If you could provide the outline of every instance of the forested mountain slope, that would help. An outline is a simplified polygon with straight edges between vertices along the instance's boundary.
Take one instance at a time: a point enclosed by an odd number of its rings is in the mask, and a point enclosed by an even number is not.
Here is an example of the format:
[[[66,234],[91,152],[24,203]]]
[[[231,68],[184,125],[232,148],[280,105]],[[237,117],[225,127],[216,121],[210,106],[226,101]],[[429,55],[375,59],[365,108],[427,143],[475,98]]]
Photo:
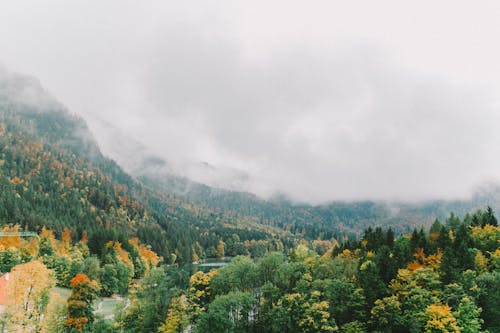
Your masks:
[[[468,213],[490,205],[496,211],[500,209],[500,186],[496,183],[484,184],[476,189],[469,198],[418,201],[412,202],[395,200],[391,201],[366,200],[362,201],[335,201],[316,204],[293,202],[284,195],[278,194],[266,199],[244,191],[246,182],[251,182],[252,176],[242,172],[228,171],[223,168],[202,162],[187,162],[187,169],[205,168],[218,179],[222,178],[226,179],[225,185],[213,186],[213,180],[205,184],[189,178],[190,171],[179,170],[179,162],[167,160],[150,151],[138,141],[117,129],[112,124],[101,122],[101,132],[105,132],[106,151],[133,176],[158,192],[187,200],[199,207],[222,213],[227,216],[256,220],[261,225],[275,227],[311,239],[327,239],[339,234],[359,237],[363,229],[372,226],[389,226],[398,232],[407,232],[424,225],[429,226],[437,218],[444,221],[451,212],[463,217]],[[199,165],[192,168],[192,164]]]
[[[19,75],[1,72],[0,77],[0,187],[0,223],[13,225],[18,224],[24,229],[38,231],[45,225],[60,236],[65,227],[69,227],[75,239],[79,239],[84,231],[88,233],[89,246],[93,252],[100,253],[108,240],[123,241],[132,236],[138,236],[144,243],[149,244],[168,262],[187,263],[194,257],[209,255],[215,256],[217,246],[231,238],[241,247],[244,241],[263,241],[265,248],[283,247],[282,242],[274,238],[276,231],[255,226],[255,230],[248,230],[255,222],[248,219],[244,222],[206,209],[201,209],[172,195],[155,191],[135,180],[127,174],[113,161],[103,156],[85,123],[81,118],[71,114],[45,91],[36,80]]]
[[[19,225],[28,230],[40,230],[41,226],[47,226],[59,236],[65,227],[70,227],[75,239],[79,239],[84,231],[88,232],[90,249],[99,254],[108,239],[123,240],[131,236],[137,236],[162,256],[166,262],[188,263],[199,258],[246,254],[258,257],[271,250],[283,250],[288,253],[301,239],[323,248],[350,238],[359,237],[363,229],[372,226],[392,227],[398,233],[404,233],[424,225],[428,226],[437,218],[444,220],[452,211],[460,216],[488,205],[498,209],[498,189],[493,187],[474,196],[471,200],[453,201],[432,201],[420,203],[391,203],[370,201],[354,202],[335,202],[319,205],[293,203],[283,198],[264,200],[252,194],[210,187],[169,172],[167,162],[154,156],[141,160],[132,177],[126,173],[113,161],[103,155],[84,121],[71,113],[47,93],[35,79],[2,71],[0,75],[0,181],[2,188],[0,195],[0,222]]]
[[[171,193],[190,201],[202,207],[206,207],[232,215],[243,216],[252,216],[263,224],[300,234],[307,238],[328,238],[339,233],[353,237],[359,237],[363,229],[372,226],[391,227],[399,233],[409,232],[414,229],[423,226],[430,226],[435,219],[445,220],[451,212],[463,217],[469,212],[489,206],[496,210],[500,209],[500,187],[493,183],[478,189],[469,199],[441,200],[431,200],[419,202],[379,201],[335,201],[316,205],[304,203],[295,203],[283,196],[276,196],[266,200],[250,193],[211,187],[172,173],[168,167],[168,163],[158,158],[149,157],[143,161],[133,174],[144,183],[164,193]]]

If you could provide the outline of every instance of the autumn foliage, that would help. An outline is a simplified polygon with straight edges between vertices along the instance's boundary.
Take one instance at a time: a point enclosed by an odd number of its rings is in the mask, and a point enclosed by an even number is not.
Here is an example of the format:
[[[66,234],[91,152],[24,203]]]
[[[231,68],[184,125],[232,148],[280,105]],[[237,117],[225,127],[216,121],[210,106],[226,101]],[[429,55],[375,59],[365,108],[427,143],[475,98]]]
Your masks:
[[[92,304],[97,295],[98,289],[97,282],[89,279],[87,275],[83,274],[77,274],[70,282],[72,293],[68,300],[68,316],[65,324],[70,328],[72,328],[82,331],[85,325],[93,321]]]

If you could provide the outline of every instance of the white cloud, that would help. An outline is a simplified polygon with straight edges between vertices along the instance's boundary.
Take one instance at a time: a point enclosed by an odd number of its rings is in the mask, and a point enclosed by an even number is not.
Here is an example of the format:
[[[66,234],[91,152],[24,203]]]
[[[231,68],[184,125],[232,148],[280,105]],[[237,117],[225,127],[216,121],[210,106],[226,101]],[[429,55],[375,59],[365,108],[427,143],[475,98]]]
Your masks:
[[[50,5],[19,2],[0,5],[0,60],[10,68],[37,76],[52,92],[73,110],[82,114],[105,119],[142,142],[151,150],[171,160],[202,160],[217,165],[245,170],[252,176],[248,189],[265,196],[279,189],[299,200],[316,201],[353,198],[414,199],[463,196],[479,182],[500,177],[497,127],[500,48],[496,42],[500,29],[497,19],[500,7],[496,2],[484,2],[472,8],[452,1],[408,3],[396,1],[340,3],[328,1],[309,3],[286,1],[245,3],[230,1],[187,4],[158,3],[140,6],[131,2],[86,1],[70,7],[65,1],[52,1]]]

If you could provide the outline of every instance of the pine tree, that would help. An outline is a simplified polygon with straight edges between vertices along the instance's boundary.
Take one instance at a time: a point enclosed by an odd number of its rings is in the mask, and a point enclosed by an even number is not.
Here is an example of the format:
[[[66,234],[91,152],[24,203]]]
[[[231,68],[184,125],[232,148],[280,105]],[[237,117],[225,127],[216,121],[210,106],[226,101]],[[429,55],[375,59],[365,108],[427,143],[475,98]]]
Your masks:
[[[483,213],[483,217],[481,225],[484,227],[484,225],[488,224],[493,226],[497,226],[498,224],[498,222],[491,207],[489,206],[488,206],[486,211],[484,215]]]

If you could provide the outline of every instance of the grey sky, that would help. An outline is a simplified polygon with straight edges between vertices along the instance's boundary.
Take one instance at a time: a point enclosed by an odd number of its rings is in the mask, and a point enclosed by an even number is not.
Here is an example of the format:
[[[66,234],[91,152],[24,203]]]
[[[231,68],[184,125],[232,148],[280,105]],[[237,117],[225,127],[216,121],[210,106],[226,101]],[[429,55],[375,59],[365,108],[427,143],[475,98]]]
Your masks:
[[[247,189],[262,195],[268,195],[278,190],[300,200],[320,201],[335,199],[419,199],[463,196],[480,183],[500,177],[500,103],[500,22],[500,4],[495,1],[470,2],[460,1],[348,1],[254,1],[149,2],[117,1],[62,1],[13,1],[0,3],[0,61],[9,69],[37,76],[48,90],[71,109],[87,118],[95,129],[100,128],[95,119],[103,119],[140,141],[151,151],[173,161],[205,161],[217,166],[243,170],[251,174]],[[105,149],[110,137],[96,133]]]

